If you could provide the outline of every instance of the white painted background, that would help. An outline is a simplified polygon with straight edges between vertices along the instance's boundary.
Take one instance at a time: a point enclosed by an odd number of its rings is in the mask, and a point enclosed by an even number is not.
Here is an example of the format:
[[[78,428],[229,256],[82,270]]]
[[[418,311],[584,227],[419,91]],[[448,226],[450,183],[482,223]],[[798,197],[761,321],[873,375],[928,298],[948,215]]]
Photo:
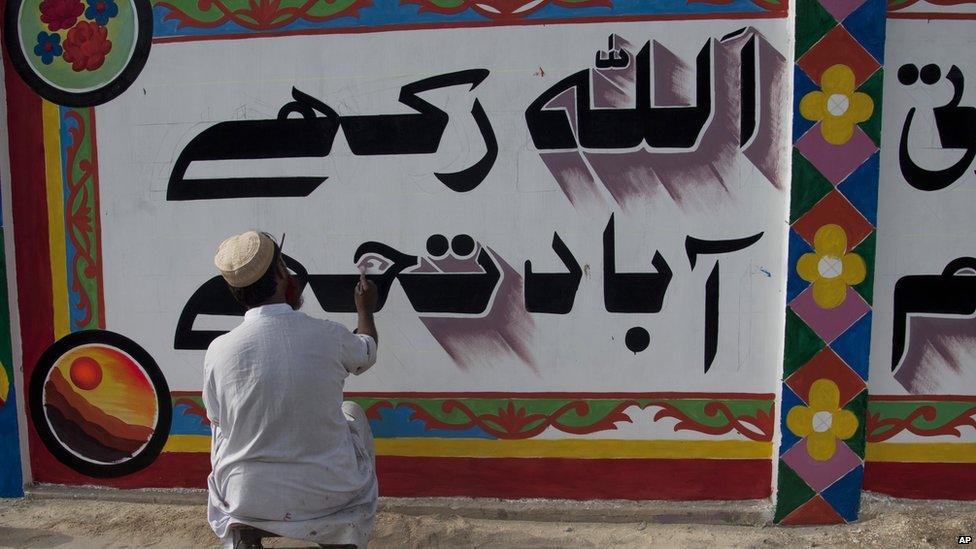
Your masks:
[[[898,160],[899,141],[907,112],[913,107],[917,108],[910,135],[911,150],[915,162],[928,169],[946,168],[964,156],[964,150],[941,149],[932,108],[946,104],[952,96],[951,85],[943,78],[953,64],[962,69],[967,85],[960,105],[976,107],[976,58],[972,54],[976,38],[976,30],[971,21],[925,21],[888,19],[887,26],[882,143],[872,345],[870,363],[870,393],[885,395],[902,395],[908,393],[894,377],[891,368],[894,285],[905,275],[940,274],[948,262],[960,256],[976,256],[976,214],[976,178],[971,165],[965,176],[946,189],[930,192],[914,189],[903,179]],[[968,363],[958,372],[947,368],[939,372],[933,394],[976,395],[976,349],[972,349]],[[907,63],[913,63],[920,68],[931,62],[939,65],[943,77],[937,84],[929,86],[920,81],[910,86],[903,86],[897,79],[898,68]],[[971,429],[968,436],[976,436]]]
[[[776,392],[782,358],[787,190],[775,190],[752,165],[742,161],[728,200],[713,207],[683,210],[666,198],[624,212],[616,209],[618,271],[649,271],[654,251],[659,249],[675,272],[661,314],[610,314],[603,308],[602,234],[611,210],[577,211],[564,196],[532,146],[524,118],[525,107],[559,79],[592,65],[595,52],[605,48],[608,34],[617,33],[637,46],[655,38],[690,64],[709,36],[717,39],[745,25],[735,21],[536,26],[156,44],[141,76],[123,95],[97,109],[107,328],[132,338],[155,357],[173,390],[201,389],[203,351],[173,351],[173,333],[184,303],[200,284],[217,273],[211,262],[217,244],[226,236],[252,228],[288,234],[286,248],[313,273],[353,273],[352,254],[362,241],[378,240],[410,254],[422,254],[428,235],[467,233],[494,249],[520,272],[526,258],[539,273],[564,271],[549,244],[555,229],[589,273],[580,286],[574,310],[568,315],[535,314],[537,371],[508,356],[464,370],[455,365],[420,322],[397,283],[377,321],[381,338],[379,363],[369,374],[348,381],[348,391],[554,391],[595,392],[648,391]],[[469,68],[488,68],[492,75],[471,95],[459,88],[425,95],[453,115],[439,153],[425,156],[353,157],[339,132],[331,155],[306,167],[331,178],[309,197],[166,202],[167,177],[180,151],[192,137],[220,120],[273,118],[294,87],[323,100],[343,115],[408,112],[396,99],[401,85],[426,77]],[[488,178],[474,191],[459,195],[440,184],[431,173],[464,168],[482,155],[481,139],[468,112],[475,95],[483,102],[499,142],[499,156]],[[722,260],[719,352],[709,374],[703,374],[704,283],[716,256]],[[714,239],[740,238],[765,230],[763,240],[742,252],[702,258],[692,273],[683,248],[685,235]],[[788,59],[788,20],[754,23]],[[650,348],[636,356],[623,345],[627,329],[641,325],[651,333]],[[309,289],[304,311],[323,316]],[[354,315],[330,315],[351,327]]]

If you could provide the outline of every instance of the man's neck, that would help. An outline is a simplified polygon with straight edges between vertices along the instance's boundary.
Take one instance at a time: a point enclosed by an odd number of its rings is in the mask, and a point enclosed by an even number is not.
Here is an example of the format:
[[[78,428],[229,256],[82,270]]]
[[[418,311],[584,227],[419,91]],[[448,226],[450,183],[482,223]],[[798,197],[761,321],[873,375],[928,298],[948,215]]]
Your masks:
[[[257,308],[269,305],[282,304],[287,304],[287,299],[283,296],[277,296],[277,295],[264,302],[252,308]]]

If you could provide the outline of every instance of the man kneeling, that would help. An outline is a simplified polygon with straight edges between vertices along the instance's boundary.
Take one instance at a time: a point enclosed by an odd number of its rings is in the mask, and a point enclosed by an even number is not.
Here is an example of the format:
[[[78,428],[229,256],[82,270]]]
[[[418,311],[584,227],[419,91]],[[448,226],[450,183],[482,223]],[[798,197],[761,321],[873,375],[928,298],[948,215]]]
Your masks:
[[[374,284],[363,277],[353,290],[359,316],[357,334],[332,321],[315,319],[297,311],[301,305],[300,286],[285,266],[279,245],[267,234],[252,231],[226,239],[216,252],[215,263],[236,299],[248,309],[241,325],[211,343],[205,357],[203,399],[212,428],[211,473],[208,479],[208,521],[227,547],[261,547],[259,540],[242,544],[240,526],[245,525],[285,537],[330,545],[354,545],[364,549],[371,533],[377,502],[374,443],[365,413],[357,404],[343,401],[344,380],[349,373],[361,374],[376,362],[378,337],[373,318],[378,293]]]

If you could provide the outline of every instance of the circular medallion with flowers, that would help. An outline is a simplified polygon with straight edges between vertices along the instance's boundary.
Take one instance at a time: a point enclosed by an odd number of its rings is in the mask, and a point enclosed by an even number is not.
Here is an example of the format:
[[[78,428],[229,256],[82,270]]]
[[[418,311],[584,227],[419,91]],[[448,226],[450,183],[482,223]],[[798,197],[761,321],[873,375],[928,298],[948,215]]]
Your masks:
[[[6,7],[5,36],[11,60],[21,77],[41,96],[53,102],[68,106],[86,106],[104,103],[122,93],[136,78],[148,57],[152,33],[152,16],[150,0],[10,0]]]

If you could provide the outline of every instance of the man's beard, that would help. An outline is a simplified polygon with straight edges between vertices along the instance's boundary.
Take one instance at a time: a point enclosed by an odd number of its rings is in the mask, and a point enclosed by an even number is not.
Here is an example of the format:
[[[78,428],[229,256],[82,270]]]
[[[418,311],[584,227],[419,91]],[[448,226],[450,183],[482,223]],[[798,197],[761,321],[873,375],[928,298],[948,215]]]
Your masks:
[[[302,306],[304,300],[298,283],[294,276],[289,276],[285,294],[286,303],[295,311],[299,310]]]

